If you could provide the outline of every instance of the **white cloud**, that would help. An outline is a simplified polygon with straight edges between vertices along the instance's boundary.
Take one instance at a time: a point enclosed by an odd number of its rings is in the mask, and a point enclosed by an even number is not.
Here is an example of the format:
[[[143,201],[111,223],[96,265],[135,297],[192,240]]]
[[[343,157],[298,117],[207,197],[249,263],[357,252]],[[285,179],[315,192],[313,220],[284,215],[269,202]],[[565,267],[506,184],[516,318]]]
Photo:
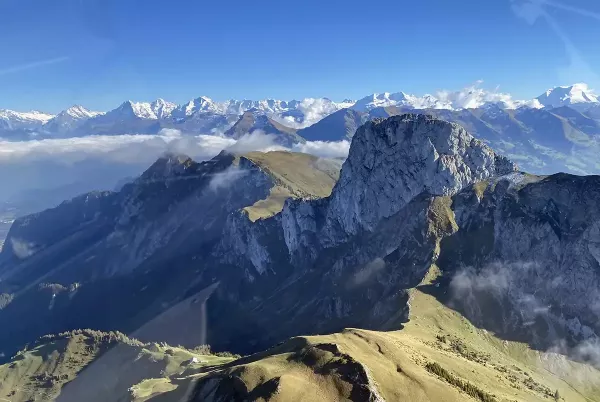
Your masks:
[[[305,127],[313,124],[317,122],[326,116],[338,110],[339,108],[336,104],[327,99],[321,98],[307,98],[302,101],[298,107],[298,109],[302,111],[304,115],[304,120],[303,124]]]
[[[309,141],[303,144],[297,144],[293,146],[292,151],[297,152],[307,153],[324,158],[346,158],[348,154],[350,146],[350,142],[346,140],[334,142],[316,141]]]
[[[493,90],[487,90],[482,87],[483,81],[478,79],[475,83],[457,91],[438,91],[435,96],[439,102],[436,108],[451,108],[455,109],[468,108],[477,108],[482,106],[487,103],[502,103],[506,108],[513,109],[523,106],[538,107],[542,107],[537,100],[526,101],[514,100],[511,94],[499,92],[498,86]]]
[[[265,152],[277,150],[285,150],[286,148],[276,143],[276,136],[271,134],[266,134],[261,130],[256,130],[251,133],[244,135],[236,141],[234,139],[232,144],[225,149],[230,152],[240,154],[255,151],[261,151]]]
[[[302,121],[298,122],[294,116],[290,116],[280,117],[276,115],[270,116],[286,126],[299,129],[313,125],[325,117],[339,110],[344,107],[350,107],[352,104],[339,104],[325,98],[305,98],[298,105],[297,110],[301,112],[304,117]]]
[[[176,130],[164,129],[157,135],[109,135],[23,141],[18,142],[0,141],[0,200],[11,199],[28,190],[51,190],[64,187],[74,188],[80,193],[93,190],[107,190],[114,189],[116,184],[125,178],[138,176],[166,151],[179,154],[186,154],[198,161],[210,159],[225,149],[237,153],[256,151],[288,150],[309,153],[322,157],[346,157],[350,145],[347,141],[337,142],[311,142],[297,145],[290,149],[277,144],[275,136],[256,131],[237,140],[221,136],[211,135],[185,136]],[[63,198],[69,198],[73,195],[69,193]]]
[[[385,261],[381,258],[376,258],[365,265],[359,270],[353,276],[351,285],[361,285],[372,279],[376,274],[384,269],[386,265]]]
[[[539,108],[543,106],[535,99],[526,101],[513,99],[512,95],[500,92],[498,87],[492,90],[483,88],[483,81],[479,80],[474,83],[462,89],[454,91],[450,91],[446,90],[438,91],[433,95],[427,94],[420,96],[403,93],[385,93],[375,94],[360,101],[354,106],[358,110],[369,110],[377,107],[396,106],[401,106],[419,109],[445,109],[454,110],[468,108],[477,108],[489,103],[501,103],[503,108],[514,109],[523,106]]]
[[[15,256],[20,259],[24,259],[29,257],[35,253],[35,248],[33,244],[14,238],[10,238],[10,245]]]
[[[255,130],[250,134],[246,134],[230,146],[226,148],[229,152],[241,154],[253,151],[259,151],[266,152],[280,150],[286,150],[294,152],[299,152],[311,154],[323,158],[346,158],[348,154],[350,146],[350,142],[346,140],[333,142],[321,141],[308,141],[304,143],[298,143],[289,148],[284,147],[278,144],[276,135],[270,134],[266,134],[261,130]]]
[[[122,162],[132,162],[154,160],[163,152],[168,151],[190,154],[190,156],[202,158],[209,158],[217,154],[224,148],[234,144],[234,140],[216,136],[204,135],[193,137],[182,136],[178,130],[163,130],[157,135],[140,135],[94,136],[56,139],[33,140],[16,142],[0,141],[0,165],[17,161],[51,160],[64,164],[72,164],[93,157]]]
[[[212,158],[225,148],[234,144],[235,140],[216,136],[202,135],[194,137],[181,135],[177,130],[164,130],[158,135],[135,135],[95,136],[60,139],[49,139],[14,142],[0,141],[0,200],[7,200],[17,196],[28,190],[50,190],[68,187],[77,189],[81,193],[93,190],[113,190],[116,184],[125,178],[138,176],[166,151],[188,155],[198,161]],[[64,198],[71,198],[70,193]]]
[[[221,189],[228,187],[244,176],[249,172],[241,169],[237,166],[231,166],[222,172],[220,172],[214,175],[209,183],[209,187],[214,193]]]

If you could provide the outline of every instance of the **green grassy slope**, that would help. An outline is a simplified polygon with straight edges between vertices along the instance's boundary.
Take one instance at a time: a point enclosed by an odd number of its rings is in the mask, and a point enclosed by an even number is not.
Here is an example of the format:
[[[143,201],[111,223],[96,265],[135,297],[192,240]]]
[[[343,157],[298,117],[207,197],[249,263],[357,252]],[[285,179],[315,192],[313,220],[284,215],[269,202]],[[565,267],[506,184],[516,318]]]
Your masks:
[[[255,220],[271,216],[281,211],[287,198],[322,198],[330,195],[333,187],[338,179],[341,165],[338,161],[319,158],[315,156],[306,154],[281,151],[265,152],[251,152],[243,156],[251,161],[273,177],[276,184],[271,190],[269,197],[256,203],[249,207],[245,208],[251,220]]]

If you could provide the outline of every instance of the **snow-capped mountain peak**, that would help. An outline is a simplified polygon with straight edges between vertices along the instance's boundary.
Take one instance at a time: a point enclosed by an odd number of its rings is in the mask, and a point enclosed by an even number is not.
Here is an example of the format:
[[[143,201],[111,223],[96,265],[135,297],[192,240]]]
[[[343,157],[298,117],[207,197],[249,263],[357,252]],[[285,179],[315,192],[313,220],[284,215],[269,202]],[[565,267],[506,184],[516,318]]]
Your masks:
[[[152,102],[150,106],[152,111],[157,119],[162,119],[170,116],[173,111],[177,108],[176,104],[166,101],[160,98]]]
[[[63,134],[75,129],[82,125],[85,122],[90,119],[103,114],[104,113],[91,111],[80,105],[75,105],[61,112],[45,123],[43,127],[44,131],[55,133]]]
[[[543,106],[550,107],[570,106],[580,104],[600,103],[598,97],[588,85],[584,83],[578,83],[570,86],[561,86],[550,89],[543,94],[536,98]]]
[[[392,106],[401,107],[409,109],[442,109],[451,110],[474,109],[482,107],[488,104],[493,104],[499,106],[504,109],[516,109],[523,106],[538,108],[543,106],[536,100],[525,101],[519,100],[514,100],[510,94],[502,93],[494,91],[488,91],[480,87],[480,82],[459,91],[438,91],[435,95],[429,94],[418,96],[402,92],[392,93],[385,92],[372,94],[357,101],[351,108],[360,111],[368,111],[375,108]]]
[[[422,97],[419,97],[402,92],[393,93],[385,92],[383,93],[375,93],[359,100],[352,106],[355,110],[362,111],[367,111],[379,107],[399,106],[413,108],[417,109],[422,108],[440,108],[438,100],[431,95],[426,95]]]
[[[5,109],[0,109],[0,118],[7,118],[20,120],[25,121],[39,122],[43,123],[53,118],[54,115],[34,110],[27,112],[19,112],[11,110]]]
[[[128,100],[122,104],[119,108],[115,109],[115,111],[120,112],[127,114],[131,114],[135,117],[142,119],[157,119],[157,117],[153,110],[151,103],[145,102],[135,102]]]
[[[179,106],[174,109],[173,113],[179,117],[187,117],[192,115],[198,112],[205,112],[220,113],[222,109],[219,105],[214,102],[210,97],[202,96],[191,100],[184,104]]]
[[[76,119],[85,119],[94,117],[98,115],[103,114],[102,112],[91,111],[88,109],[80,105],[75,105],[71,107],[58,114],[55,118],[57,118],[62,115],[63,116],[69,116]]]
[[[429,110],[433,109],[455,111],[483,108],[488,115],[493,114],[503,115],[503,111],[509,109],[569,106],[579,111],[600,110],[600,101],[597,95],[584,83],[550,89],[534,100],[517,100],[507,93],[484,89],[479,81],[459,91],[438,91],[432,94],[415,95],[404,92],[389,92],[375,93],[355,101],[349,99],[339,102],[323,97],[288,101],[269,98],[258,100],[237,100],[215,101],[208,97],[201,96],[179,106],[160,98],[152,102],[141,102],[127,101],[107,113],[93,112],[80,105],[73,106],[56,115],[34,111],[22,113],[9,110],[0,110],[0,138],[31,138],[42,135],[52,136],[57,134],[73,136],[125,132],[153,133],[163,127],[176,127],[186,132],[211,133],[227,130],[239,116],[250,110],[257,115],[263,115],[287,127],[298,129],[305,128],[342,109],[350,108],[360,112],[368,112],[376,108],[393,106],[406,110]],[[162,120],[171,120],[163,125]]]
[[[6,109],[0,109],[0,128],[5,130],[36,129],[40,127],[45,123],[52,119],[54,115],[34,110],[27,112],[18,112]]]

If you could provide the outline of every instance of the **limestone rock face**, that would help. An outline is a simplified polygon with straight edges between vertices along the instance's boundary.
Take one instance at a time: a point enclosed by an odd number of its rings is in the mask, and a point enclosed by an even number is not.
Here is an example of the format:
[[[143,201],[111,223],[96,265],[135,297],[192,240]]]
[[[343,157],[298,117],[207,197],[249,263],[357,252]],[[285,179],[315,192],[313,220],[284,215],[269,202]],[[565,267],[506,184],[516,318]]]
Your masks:
[[[453,195],[466,186],[484,179],[509,173],[516,170],[516,166],[505,158],[497,155],[488,147],[465,131],[461,126],[424,115],[407,114],[384,120],[379,119],[362,126],[355,135],[349,156],[343,167],[340,179],[334,190],[327,213],[327,230],[340,229],[349,234],[355,234],[360,229],[372,229],[380,220],[396,213],[416,196],[422,193],[443,196]]]
[[[466,186],[485,179],[517,171],[516,165],[504,157],[497,155],[487,146],[467,133],[461,126],[424,115],[406,114],[385,119],[377,119],[362,126],[354,135],[348,158],[342,168],[340,178],[327,202],[319,205],[296,202],[290,204],[283,212],[283,221],[286,240],[292,259],[303,261],[312,253],[311,248],[323,246],[328,247],[342,243],[363,230],[372,231],[382,219],[388,218],[398,212],[419,194],[443,196],[454,195]]]
[[[478,195],[468,188],[453,198],[453,208],[459,230],[441,242],[440,267],[459,274],[461,282],[455,282],[464,295],[476,296],[482,289],[493,297],[507,311],[509,305],[516,314],[505,314],[503,318],[493,314],[494,320],[504,326],[493,330],[509,333],[524,322],[528,324],[540,342],[559,337],[563,330],[580,340],[600,335],[600,209],[597,204],[600,199],[600,176],[585,177],[560,174],[547,177],[534,176],[520,173],[490,181]],[[487,310],[470,311],[472,319],[485,321]],[[543,330],[536,328],[543,322]]]

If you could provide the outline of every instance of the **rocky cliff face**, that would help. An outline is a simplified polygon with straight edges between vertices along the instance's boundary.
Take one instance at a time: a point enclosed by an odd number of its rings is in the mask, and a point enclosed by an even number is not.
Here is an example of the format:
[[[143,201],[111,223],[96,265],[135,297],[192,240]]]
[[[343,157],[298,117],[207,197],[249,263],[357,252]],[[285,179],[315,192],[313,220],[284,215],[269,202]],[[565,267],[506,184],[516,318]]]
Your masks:
[[[372,232],[380,221],[396,214],[418,195],[441,196],[453,195],[466,186],[480,180],[514,171],[517,167],[505,158],[497,155],[487,146],[474,138],[458,125],[422,115],[409,114],[366,123],[356,133],[348,158],[344,164],[340,178],[329,199],[321,205],[303,203],[289,206],[282,214],[286,243],[293,259],[298,254],[309,255],[321,246],[328,247],[346,242],[352,237],[363,231]]]
[[[338,183],[332,195],[327,214],[327,231],[341,230],[344,234],[355,234],[362,229],[370,231],[383,219],[396,213],[419,194],[446,196],[455,194],[466,186],[480,180],[509,173],[517,167],[505,158],[497,155],[488,147],[474,138],[458,125],[422,115],[404,115],[386,120],[378,120],[366,124],[358,132]],[[334,235],[333,242],[339,242],[340,238]]]
[[[208,162],[197,163],[185,156],[168,155],[156,161],[144,174],[117,193],[91,193],[64,203],[56,208],[15,220],[0,256],[0,293],[2,300],[9,300],[0,307],[0,322],[12,329],[0,335],[0,344],[7,348],[17,346],[42,334],[76,328],[121,328],[131,332],[167,307],[181,300],[189,289],[231,276],[238,277],[238,270],[232,273],[220,272],[212,277],[212,254],[226,232],[235,232],[232,217],[239,215],[245,225],[249,215],[242,210],[264,200],[270,208],[280,200],[270,192],[281,185],[281,180],[269,173],[269,163],[254,162],[249,158],[223,153]],[[297,175],[317,178],[314,197],[324,191],[329,193],[334,182],[331,171],[336,164],[318,163],[312,157],[296,158],[291,153],[280,152],[273,154],[277,164],[287,166],[293,160]],[[262,273],[257,261],[257,271],[239,274],[244,280]],[[312,188],[306,183],[298,193],[310,197]],[[19,324],[8,324],[23,315]]]
[[[354,137],[350,154],[342,169],[340,178],[329,198],[313,201],[289,200],[281,215],[256,225],[236,224],[237,265],[260,266],[260,271],[289,275],[284,282],[285,295],[272,296],[253,305],[264,324],[280,315],[293,318],[295,331],[325,332],[355,326],[381,329],[399,327],[406,316],[407,302],[406,290],[418,285],[433,265],[443,269],[440,283],[446,302],[464,310],[465,314],[481,325],[545,348],[560,340],[595,339],[597,333],[599,264],[598,259],[598,211],[595,205],[600,187],[597,178],[562,175],[539,177],[517,172],[516,165],[495,153],[459,126],[426,116],[405,115],[365,124]],[[288,336],[294,332],[283,324],[277,329]]]
[[[208,342],[219,348],[246,352],[266,347],[283,338],[302,333],[334,332],[346,327],[378,329],[400,328],[408,318],[410,289],[417,286],[438,267],[443,272],[432,292],[483,326],[512,337],[517,334],[533,344],[565,335],[589,339],[598,333],[599,236],[599,217],[596,205],[600,189],[597,177],[554,176],[539,177],[517,172],[515,164],[497,154],[458,125],[427,116],[409,114],[370,122],[361,127],[354,136],[349,156],[329,197],[319,198],[323,192],[287,200],[280,213],[252,221],[243,208],[280,199],[282,195],[273,189],[290,188],[293,180],[310,180],[318,175],[298,175],[283,171],[286,161],[258,164],[259,156],[238,159],[224,154],[202,165],[185,158],[161,159],[134,183],[110,198],[111,212],[102,220],[103,224],[86,245],[73,224],[61,239],[45,240],[33,255],[21,260],[9,259],[2,268],[13,301],[0,313],[0,323],[26,311],[26,290],[43,280],[64,283],[78,279],[89,282],[74,296],[58,296],[54,305],[65,309],[97,309],[97,300],[110,294],[114,310],[102,305],[103,319],[63,322],[59,325],[107,326],[132,331],[160,313],[165,317],[179,317],[195,294],[203,294]],[[36,231],[27,232],[23,219],[13,229],[25,242],[36,243]],[[14,282],[11,272],[37,272]],[[115,275],[119,275],[119,293],[114,292]],[[51,230],[39,239],[52,239]],[[516,331],[525,324],[533,330]],[[97,278],[107,278],[103,288]],[[470,305],[484,306],[470,312]],[[320,165],[305,157],[312,167]],[[302,184],[303,193],[312,187]]]
[[[596,338],[600,331],[598,323],[600,300],[600,242],[600,211],[596,203],[600,198],[600,176],[581,177],[562,174],[546,177],[515,174],[501,179],[482,183],[455,196],[452,207],[459,230],[442,240],[439,266],[448,273],[455,304],[464,310],[470,318],[501,333],[533,337],[539,345],[549,345],[561,338],[582,341]],[[480,303],[482,297],[487,299],[486,303]]]

